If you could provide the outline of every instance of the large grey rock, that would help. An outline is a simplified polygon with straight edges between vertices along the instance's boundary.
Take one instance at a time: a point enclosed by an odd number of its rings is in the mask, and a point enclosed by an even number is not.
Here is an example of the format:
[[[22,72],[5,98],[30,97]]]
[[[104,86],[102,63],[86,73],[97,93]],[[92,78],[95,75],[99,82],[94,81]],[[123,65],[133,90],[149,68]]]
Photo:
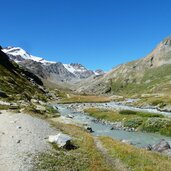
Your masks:
[[[171,148],[168,142],[163,139],[160,141],[160,142],[152,146],[152,150],[154,151],[161,152],[161,153],[167,150],[171,149]]]
[[[69,114],[68,113],[67,118],[73,119],[75,117],[73,115]]]
[[[10,106],[11,104],[12,103],[1,101],[0,100],[0,105],[5,105]]]
[[[36,99],[31,99],[30,102],[34,104],[34,103],[38,103],[38,100]]]
[[[4,92],[0,90],[0,97],[5,98],[9,96]]]
[[[129,145],[133,145],[132,144],[130,140],[123,139],[122,141],[121,139],[121,142]]]
[[[171,105],[166,105],[162,110],[167,112],[171,112]]]
[[[92,128],[89,126],[87,126],[85,127],[88,132],[93,133],[94,132]]]
[[[168,156],[171,156],[171,149],[166,149],[168,150],[163,151],[163,155],[164,154]]]
[[[10,105],[10,109],[19,109],[19,105],[15,103],[11,103]]]
[[[46,112],[46,108],[44,106],[38,105],[36,107],[36,111],[41,113],[42,112]]]
[[[52,135],[48,137],[50,138],[48,139],[50,143],[54,143],[58,145],[59,148],[64,148],[68,149],[71,145],[71,140],[73,139],[69,136],[65,134],[61,133],[60,133],[56,135]]]

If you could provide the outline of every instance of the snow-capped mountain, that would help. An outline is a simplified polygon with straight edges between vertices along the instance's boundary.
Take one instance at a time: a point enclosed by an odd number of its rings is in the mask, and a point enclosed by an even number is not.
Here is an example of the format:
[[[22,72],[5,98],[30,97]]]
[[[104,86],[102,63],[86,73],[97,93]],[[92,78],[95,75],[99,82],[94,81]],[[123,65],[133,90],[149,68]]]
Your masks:
[[[91,77],[92,76],[97,76],[102,75],[105,73],[104,72],[100,70],[94,71],[86,69],[83,65],[75,63],[67,64],[63,64],[60,62],[54,62],[48,61],[43,58],[34,56],[30,54],[21,48],[19,47],[6,47],[8,48],[3,48],[2,51],[7,54],[10,58],[12,60],[13,60],[23,67],[28,69],[41,78],[45,79],[52,82],[67,82],[74,81]],[[100,71],[102,72],[97,72]]]
[[[21,48],[19,47],[12,47],[10,46],[1,50],[8,55],[12,60],[15,60],[15,62],[20,62],[24,60],[32,60],[38,62],[40,62],[44,64],[49,63],[56,63],[54,62],[47,61],[40,57],[38,57],[31,55],[27,52]]]

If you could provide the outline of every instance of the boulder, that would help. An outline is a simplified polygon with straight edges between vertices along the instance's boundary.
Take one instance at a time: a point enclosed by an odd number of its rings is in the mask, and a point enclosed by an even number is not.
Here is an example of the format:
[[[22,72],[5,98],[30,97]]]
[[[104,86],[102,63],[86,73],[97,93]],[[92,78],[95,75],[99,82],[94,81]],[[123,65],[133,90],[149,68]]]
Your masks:
[[[10,106],[11,104],[12,103],[1,101],[0,100],[0,105],[5,105]]]
[[[171,148],[168,142],[163,139],[160,141],[160,142],[152,146],[152,150],[155,151],[162,153],[163,152],[166,150],[167,150],[171,149]]]
[[[43,112],[46,112],[46,108],[44,106],[38,105],[36,107],[36,111],[41,112],[39,113]]]
[[[40,100],[37,102],[41,105],[46,105],[46,103]]]
[[[56,135],[52,135],[48,137],[50,138],[47,140],[51,143],[53,143],[58,144],[56,145],[60,148],[71,149],[71,146],[73,146],[71,143],[72,138],[69,136],[65,134],[61,133],[60,133]]]
[[[123,139],[122,141],[121,139],[121,142],[129,145],[134,145],[129,141],[131,140],[127,140]]]
[[[163,154],[168,155],[166,156],[171,156],[171,149],[169,149],[164,151],[163,150]]]
[[[31,103],[34,103],[32,104],[37,103],[40,102],[36,99],[31,99]]]
[[[167,105],[165,106],[161,109],[159,110],[167,112],[171,112],[171,105]]]
[[[73,119],[74,117],[74,116],[69,114],[68,113],[67,118]]]
[[[11,103],[9,108],[12,109],[19,109],[19,105],[15,103]]]
[[[0,90],[0,97],[5,98],[9,96],[4,92]]]
[[[86,130],[91,133],[94,132],[90,126],[88,126],[87,125]]]
[[[152,149],[152,145],[148,144],[145,148],[146,150],[151,151]]]

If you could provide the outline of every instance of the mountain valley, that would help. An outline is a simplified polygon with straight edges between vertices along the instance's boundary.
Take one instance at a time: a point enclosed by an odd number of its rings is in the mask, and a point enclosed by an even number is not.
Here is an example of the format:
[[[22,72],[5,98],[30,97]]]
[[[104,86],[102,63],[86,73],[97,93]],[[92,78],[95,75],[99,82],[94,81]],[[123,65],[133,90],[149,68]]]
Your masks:
[[[64,64],[60,62],[53,62],[31,55],[24,50],[18,47],[0,48],[0,121],[1,125],[0,136],[0,160],[0,170],[4,171],[21,170],[67,170],[84,170],[127,171],[134,170],[139,171],[139,167],[143,171],[151,170],[162,171],[170,171],[171,164],[171,137],[171,72],[171,36],[161,42],[150,54],[143,58],[124,64],[118,66],[107,72],[100,70],[94,71],[86,69],[83,65],[75,63],[68,64]]]

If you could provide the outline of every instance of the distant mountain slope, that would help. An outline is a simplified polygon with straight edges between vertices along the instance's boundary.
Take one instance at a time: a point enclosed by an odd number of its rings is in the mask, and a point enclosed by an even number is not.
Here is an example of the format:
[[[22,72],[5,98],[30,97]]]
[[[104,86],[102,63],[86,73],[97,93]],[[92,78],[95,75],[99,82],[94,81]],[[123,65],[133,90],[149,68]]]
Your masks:
[[[0,49],[0,92],[6,93],[5,94],[12,100],[16,99],[17,100],[26,99],[24,100],[29,100],[34,97],[40,98],[40,97],[44,98],[44,93],[42,89],[40,88],[43,84],[41,80],[36,76],[30,72],[22,69],[15,63],[10,61],[8,56],[3,52]]]
[[[104,75],[103,77],[94,79],[95,80],[88,81],[78,89],[79,92],[98,93],[108,93],[124,95],[133,95],[145,93],[164,93],[171,92],[171,37],[168,37],[161,42],[151,53],[144,58],[135,61],[120,65]]]
[[[80,80],[85,79],[92,76],[105,74],[104,73],[102,70],[94,71],[89,70],[80,64],[73,63],[69,64],[63,64],[60,62],[55,62],[47,61],[44,59],[40,57],[36,57],[31,55],[24,50],[18,47],[6,47],[8,48],[4,48],[3,51],[5,53],[9,56],[11,60],[13,60],[25,68],[26,68],[44,80],[55,83],[71,83]]]

